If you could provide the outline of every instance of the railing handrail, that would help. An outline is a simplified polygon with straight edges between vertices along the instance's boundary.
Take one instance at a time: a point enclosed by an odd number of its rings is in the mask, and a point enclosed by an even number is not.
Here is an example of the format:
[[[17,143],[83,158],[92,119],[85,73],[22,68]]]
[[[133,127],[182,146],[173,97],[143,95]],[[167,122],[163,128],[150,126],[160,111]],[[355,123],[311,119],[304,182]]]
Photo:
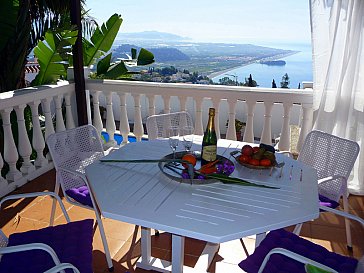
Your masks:
[[[116,92],[120,91],[128,93],[151,95],[159,95],[168,92],[168,95],[173,96],[180,96],[183,89],[183,95],[189,97],[212,97],[222,99],[227,99],[226,94],[228,93],[230,98],[240,100],[243,94],[245,100],[254,99],[257,97],[263,97],[267,100],[276,103],[292,102],[295,103],[306,103],[311,104],[313,99],[313,91],[310,89],[296,89],[274,88],[235,86],[213,85],[192,84],[182,83],[161,83],[136,81],[114,80],[104,80],[88,79],[86,82],[86,88],[90,90],[95,90]],[[197,90],[202,92],[200,93],[196,93]]]

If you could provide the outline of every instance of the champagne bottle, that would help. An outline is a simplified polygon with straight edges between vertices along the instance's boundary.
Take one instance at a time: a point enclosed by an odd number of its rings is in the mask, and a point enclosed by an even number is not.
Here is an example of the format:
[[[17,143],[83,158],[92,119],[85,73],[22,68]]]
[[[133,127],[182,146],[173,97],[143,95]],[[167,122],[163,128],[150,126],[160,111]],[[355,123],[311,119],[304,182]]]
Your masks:
[[[210,107],[209,112],[209,117],[207,126],[203,138],[201,156],[201,164],[204,165],[208,163],[216,160],[217,150],[217,138],[215,130],[214,122],[215,114],[215,109]]]

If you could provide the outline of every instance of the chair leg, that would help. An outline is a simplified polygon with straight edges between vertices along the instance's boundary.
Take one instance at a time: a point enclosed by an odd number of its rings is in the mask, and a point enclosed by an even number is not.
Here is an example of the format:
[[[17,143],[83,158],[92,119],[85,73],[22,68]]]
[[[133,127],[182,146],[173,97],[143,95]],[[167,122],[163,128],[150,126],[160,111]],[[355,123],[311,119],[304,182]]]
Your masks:
[[[293,233],[299,236],[300,233],[302,228],[303,223],[300,223],[296,225],[293,231]]]
[[[55,211],[56,209],[57,200],[55,198],[51,198],[53,199],[52,204],[50,220],[50,226],[53,226],[54,222]],[[56,180],[54,192],[55,194],[59,195],[60,184],[58,182],[56,178]]]
[[[106,237],[102,221],[100,215],[96,210],[95,212],[96,218],[99,228],[101,237],[105,252],[106,259],[107,261],[109,273],[114,271],[114,269],[110,253]]]
[[[347,248],[350,250],[352,250],[352,239],[351,235],[350,222],[348,218],[345,218],[345,225],[347,241]],[[345,193],[343,196],[343,203],[344,211],[347,213],[349,213],[349,209],[347,196]]]

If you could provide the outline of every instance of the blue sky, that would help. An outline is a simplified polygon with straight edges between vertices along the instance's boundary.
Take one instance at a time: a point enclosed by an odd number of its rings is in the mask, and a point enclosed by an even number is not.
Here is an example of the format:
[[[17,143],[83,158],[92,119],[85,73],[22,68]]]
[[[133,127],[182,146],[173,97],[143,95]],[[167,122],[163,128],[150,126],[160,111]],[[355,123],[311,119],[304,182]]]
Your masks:
[[[123,22],[120,31],[125,32],[157,31],[173,33],[182,36],[191,38],[197,42],[224,42],[265,44],[302,43],[310,43],[309,0],[235,0],[214,1],[200,0],[169,1],[165,0],[144,0],[132,1],[110,0],[86,0],[87,9],[91,9],[90,14],[96,18],[98,22],[104,22],[114,13],[122,14]]]

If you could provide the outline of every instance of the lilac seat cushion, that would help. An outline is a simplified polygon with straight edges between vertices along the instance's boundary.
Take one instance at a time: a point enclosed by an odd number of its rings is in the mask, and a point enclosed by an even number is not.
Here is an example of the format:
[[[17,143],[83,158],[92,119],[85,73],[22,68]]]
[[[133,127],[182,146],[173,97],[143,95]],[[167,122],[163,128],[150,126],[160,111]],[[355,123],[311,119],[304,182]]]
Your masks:
[[[93,229],[93,219],[87,219],[81,221],[71,222],[67,224],[44,228],[44,229],[30,231],[21,233],[10,234],[8,246],[13,246],[31,243],[43,243],[48,245],[53,248],[61,262],[62,263],[70,263],[77,267],[83,273],[92,273],[92,251]],[[55,266],[55,265],[49,253],[42,250],[32,250],[28,251],[6,254],[2,258],[0,264],[0,273],[18,273],[20,272],[35,273],[43,272]],[[71,270],[66,270],[66,272],[74,272]]]
[[[84,205],[91,207],[93,207],[91,199],[89,190],[87,186],[79,186],[81,187],[72,188],[68,190],[66,190],[66,194],[70,197],[74,199],[76,201]]]
[[[319,201],[320,205],[331,208],[335,209],[335,208],[339,206],[339,203],[328,198],[322,195],[319,195]]]
[[[253,273],[258,272],[259,268],[268,252],[274,248],[281,247],[316,261],[332,268],[339,272],[348,273],[354,272],[358,261],[353,258],[343,256],[329,251],[323,247],[313,243],[283,229],[279,229],[269,233],[266,237],[256,249],[253,254],[239,264],[240,268],[249,273]],[[304,265],[301,263],[280,254],[273,254],[269,260],[263,272],[268,273],[305,273]]]

